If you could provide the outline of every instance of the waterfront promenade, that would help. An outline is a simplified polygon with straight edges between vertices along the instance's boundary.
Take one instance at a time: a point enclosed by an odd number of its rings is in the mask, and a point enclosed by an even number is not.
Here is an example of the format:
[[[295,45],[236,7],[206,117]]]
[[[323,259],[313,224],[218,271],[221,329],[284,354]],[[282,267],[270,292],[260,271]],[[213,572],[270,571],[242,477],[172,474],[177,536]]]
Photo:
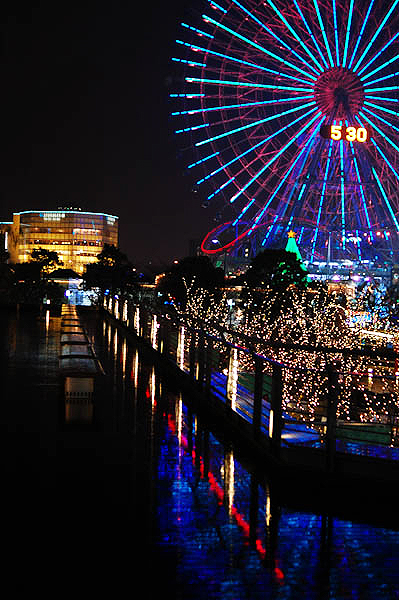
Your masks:
[[[1,314],[1,343],[3,379],[8,400],[3,416],[8,423],[8,469],[5,476],[7,526],[5,540],[11,563],[16,555],[32,592],[39,589],[44,596],[68,592],[80,595],[103,593],[124,594],[127,589],[151,600],[159,597],[159,581],[167,595],[177,600],[210,600],[309,598],[394,598],[399,590],[398,568],[399,538],[394,510],[363,498],[368,510],[348,504],[331,505],[322,494],[305,493],[305,483],[285,486],[283,478],[274,477],[265,458],[255,462],[252,451],[222,419],[215,419],[198,398],[169,367],[163,367],[150,343],[140,340],[115,318],[91,309],[76,310],[79,324],[73,323],[76,335],[83,335],[102,367],[94,376],[92,393],[73,398],[65,386],[63,339],[67,318],[10,311]]]
[[[389,498],[399,477],[399,462],[398,415],[394,410],[388,415],[382,412],[371,422],[363,422],[359,419],[345,420],[339,417],[338,405],[341,397],[347,393],[340,381],[344,377],[335,370],[296,369],[256,352],[237,335],[223,332],[219,335],[188,327],[184,322],[175,321],[143,306],[130,305],[122,300],[108,297],[105,302],[106,314],[115,321],[122,330],[143,342],[156,360],[196,397],[198,405],[207,409],[213,418],[236,435],[239,440],[263,460],[279,475],[283,473],[294,480],[306,478],[311,488],[321,483],[334,491],[343,485],[356,490],[359,497],[372,487],[378,485],[381,498]],[[324,391],[324,403],[314,408],[311,395],[304,402],[303,391],[306,387],[320,393],[316,386]],[[283,387],[294,389],[288,402],[284,400]],[[359,410],[355,396],[350,408],[352,414]],[[388,362],[394,358],[394,353],[390,351]]]

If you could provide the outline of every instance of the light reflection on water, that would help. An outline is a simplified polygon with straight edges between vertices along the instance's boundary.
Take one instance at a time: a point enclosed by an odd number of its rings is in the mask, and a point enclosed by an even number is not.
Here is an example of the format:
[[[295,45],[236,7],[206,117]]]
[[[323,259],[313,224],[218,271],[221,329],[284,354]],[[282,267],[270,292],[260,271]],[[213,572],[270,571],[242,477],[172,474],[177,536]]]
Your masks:
[[[154,463],[149,468],[156,473],[155,543],[159,550],[177,555],[176,572],[171,574],[181,598],[190,599],[293,598],[335,598],[384,599],[399,598],[399,533],[393,530],[347,521],[322,514],[293,511],[275,504],[272,486],[259,481],[255,471],[251,474],[235,457],[233,448],[222,444],[201,422],[200,418],[187,406],[181,393],[166,390],[165,381],[161,382],[154,369],[139,368],[139,355],[135,353],[130,367],[136,390],[139,376],[151,411],[148,435],[152,437],[156,430],[158,451],[151,454]],[[113,349],[120,353],[125,364],[124,347],[114,343]],[[108,348],[116,337],[108,324]]]
[[[155,581],[160,568],[165,565],[162,582],[165,592],[174,591],[173,600],[307,599],[344,598],[389,600],[399,598],[399,533],[393,530],[336,518],[323,514],[292,510],[278,503],[276,488],[240,460],[233,446],[222,442],[189,407],[185,397],[168,383],[115,328],[89,314],[84,321],[107,375],[98,382],[90,411],[90,418],[84,423],[66,422],[65,403],[61,412],[65,422],[58,424],[55,408],[59,321],[51,317],[29,323],[21,317],[22,329],[14,317],[3,329],[2,357],[9,370],[10,388],[24,383],[20,373],[26,373],[26,381],[37,381],[38,372],[51,380],[51,387],[40,382],[29,398],[40,400],[40,420],[33,407],[24,419],[34,429],[46,414],[49,430],[57,421],[64,450],[65,469],[82,469],[81,477],[76,484],[69,474],[62,491],[69,512],[78,497],[92,511],[99,506],[96,519],[83,517],[72,529],[74,536],[81,530],[86,532],[91,521],[90,536],[103,540],[103,515],[117,501],[118,512],[111,510],[110,531],[126,528],[130,519],[134,525],[129,531],[135,556],[142,546],[150,549],[149,556],[157,557],[152,575]],[[131,490],[121,481],[133,471],[136,475]],[[108,496],[101,502],[100,490],[104,480]],[[107,464],[108,481],[96,461]],[[107,556],[117,545],[107,543],[104,551]],[[95,452],[87,451],[82,462],[83,448],[94,445]],[[70,463],[69,449],[76,454],[76,462]],[[96,492],[92,492],[86,480],[90,476]],[[71,513],[76,521],[78,511]]]

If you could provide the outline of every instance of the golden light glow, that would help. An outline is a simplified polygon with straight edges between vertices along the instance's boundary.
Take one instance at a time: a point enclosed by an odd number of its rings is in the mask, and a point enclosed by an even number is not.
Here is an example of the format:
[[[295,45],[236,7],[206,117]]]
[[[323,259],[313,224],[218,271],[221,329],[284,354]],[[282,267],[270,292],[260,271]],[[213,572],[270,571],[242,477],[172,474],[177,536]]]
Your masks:
[[[356,141],[362,143],[366,142],[368,138],[368,130],[363,127],[357,127],[349,126],[344,128],[340,125],[330,125],[330,138],[336,141],[345,140],[349,142],[354,142]]]

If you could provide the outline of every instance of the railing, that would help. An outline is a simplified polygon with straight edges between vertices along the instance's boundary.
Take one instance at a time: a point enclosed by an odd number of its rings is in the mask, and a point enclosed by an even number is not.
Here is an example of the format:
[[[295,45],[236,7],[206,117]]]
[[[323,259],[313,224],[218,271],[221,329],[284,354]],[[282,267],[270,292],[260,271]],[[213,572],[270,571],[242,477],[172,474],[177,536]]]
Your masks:
[[[250,425],[253,438],[266,442],[274,455],[278,457],[283,447],[308,447],[325,454],[326,469],[333,470],[336,452],[395,460],[399,460],[399,411],[396,399],[399,385],[392,366],[387,362],[391,375],[386,375],[393,391],[376,394],[376,400],[371,412],[363,380],[370,378],[370,371],[356,372],[343,368],[339,369],[317,349],[308,349],[302,365],[281,361],[256,351],[236,333],[210,333],[153,311],[147,307],[109,296],[104,299],[104,308],[129,329],[152,346],[152,348],[171,361],[190,378],[193,384],[209,398],[215,398],[226,407],[226,414],[233,412]],[[373,380],[379,377],[373,374]]]

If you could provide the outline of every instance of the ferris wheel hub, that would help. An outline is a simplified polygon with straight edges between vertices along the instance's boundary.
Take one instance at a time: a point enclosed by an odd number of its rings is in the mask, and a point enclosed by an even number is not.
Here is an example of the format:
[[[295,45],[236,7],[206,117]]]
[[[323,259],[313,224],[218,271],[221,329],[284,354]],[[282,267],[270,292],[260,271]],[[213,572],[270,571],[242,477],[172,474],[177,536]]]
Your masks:
[[[315,100],[318,106],[325,116],[340,119],[350,118],[361,110],[364,102],[364,88],[359,76],[347,68],[341,67],[334,67],[322,73],[315,84],[314,89]]]

